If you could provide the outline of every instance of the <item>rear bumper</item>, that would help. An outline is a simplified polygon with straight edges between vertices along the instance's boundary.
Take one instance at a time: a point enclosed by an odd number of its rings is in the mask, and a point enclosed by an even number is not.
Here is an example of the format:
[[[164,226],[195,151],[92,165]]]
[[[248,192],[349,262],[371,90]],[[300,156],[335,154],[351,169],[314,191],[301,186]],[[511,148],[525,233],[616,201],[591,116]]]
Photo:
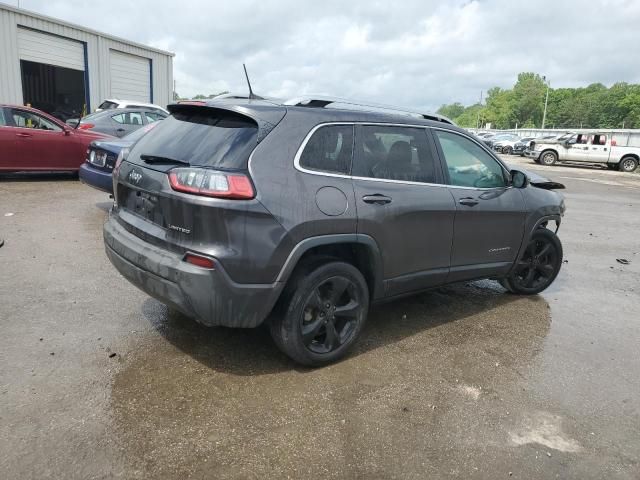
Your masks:
[[[101,171],[91,167],[84,162],[79,169],[79,178],[81,182],[107,193],[112,193],[113,189],[112,176],[110,172]]]
[[[127,231],[111,214],[104,226],[103,232],[106,252],[110,261],[123,276],[142,291],[207,326],[220,326],[250,328],[260,325],[271,311],[281,293],[284,283],[278,282],[271,284],[239,284],[232,281],[218,262],[214,270],[204,269],[183,261],[182,256],[148,243]]]

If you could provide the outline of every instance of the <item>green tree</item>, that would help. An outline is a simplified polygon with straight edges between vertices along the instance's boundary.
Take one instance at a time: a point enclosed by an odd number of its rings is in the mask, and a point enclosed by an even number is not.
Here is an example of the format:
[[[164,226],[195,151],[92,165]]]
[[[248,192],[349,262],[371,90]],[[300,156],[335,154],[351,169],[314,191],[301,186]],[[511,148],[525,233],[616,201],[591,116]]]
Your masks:
[[[465,112],[465,107],[461,103],[457,102],[449,105],[443,104],[437,111],[437,113],[445,116],[451,119],[457,118]]]
[[[542,78],[537,74],[529,72],[519,73],[517,81],[513,88],[512,98],[513,112],[514,119],[519,125],[530,124],[537,126],[541,126],[544,107],[544,101],[546,93],[546,86]]]
[[[603,84],[595,83],[586,87],[549,89],[549,95],[547,109],[546,126],[558,128],[634,128],[640,128],[640,85],[620,82],[608,88]],[[520,73],[512,89],[491,88],[488,92],[486,105],[475,104],[465,107],[458,102],[441,106],[438,112],[450,118],[462,127],[474,127],[478,124],[482,126],[489,122],[496,128],[512,128],[516,125],[524,127],[541,127],[544,105],[547,87],[540,75],[530,72]]]

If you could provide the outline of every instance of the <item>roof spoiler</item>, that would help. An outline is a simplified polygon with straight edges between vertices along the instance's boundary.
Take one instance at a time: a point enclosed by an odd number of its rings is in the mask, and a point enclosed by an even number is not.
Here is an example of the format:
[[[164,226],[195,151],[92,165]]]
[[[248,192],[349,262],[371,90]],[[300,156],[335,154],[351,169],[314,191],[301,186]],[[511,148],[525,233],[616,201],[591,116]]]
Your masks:
[[[252,120],[257,124],[259,129],[258,136],[258,142],[265,138],[268,133],[282,120],[286,113],[286,108],[282,107],[278,108],[273,104],[261,104],[254,101],[248,101],[244,103],[209,100],[205,103],[174,103],[167,106],[167,108],[171,114],[177,111],[185,111],[193,109],[207,109],[212,112],[219,111],[227,111],[247,117]]]

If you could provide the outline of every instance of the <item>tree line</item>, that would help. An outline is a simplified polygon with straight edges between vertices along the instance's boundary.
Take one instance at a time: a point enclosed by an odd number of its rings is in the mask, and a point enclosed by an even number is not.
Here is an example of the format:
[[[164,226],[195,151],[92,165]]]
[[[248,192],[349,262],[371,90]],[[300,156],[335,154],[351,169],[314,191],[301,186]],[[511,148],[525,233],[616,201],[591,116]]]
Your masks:
[[[582,88],[549,88],[545,128],[640,128],[640,85],[620,82],[608,88],[599,82]],[[504,129],[521,128],[541,128],[542,124],[547,86],[543,77],[532,72],[523,72],[518,75],[517,81],[512,89],[492,88],[487,93],[486,102],[465,106],[458,102],[441,106],[437,112],[450,118],[462,127],[482,127],[488,123],[494,128]]]

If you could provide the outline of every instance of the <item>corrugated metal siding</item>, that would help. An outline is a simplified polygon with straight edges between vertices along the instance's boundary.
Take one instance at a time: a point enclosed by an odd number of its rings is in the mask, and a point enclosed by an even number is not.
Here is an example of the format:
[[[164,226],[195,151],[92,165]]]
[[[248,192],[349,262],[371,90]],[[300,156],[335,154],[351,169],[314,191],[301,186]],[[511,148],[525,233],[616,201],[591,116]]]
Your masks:
[[[83,43],[77,41],[64,39],[57,36],[42,33],[20,27],[17,29],[18,37],[18,53],[20,59],[78,70],[84,71],[85,67],[84,63],[84,48]]]
[[[116,98],[136,100],[143,102],[151,102],[151,87],[150,83],[151,67],[150,59],[129,54],[122,53],[114,50],[110,50],[111,95]]]
[[[0,5],[0,103],[10,103],[21,104],[23,100],[18,49],[18,25],[57,35],[85,43],[87,47],[90,101],[93,110],[105,99],[111,96],[111,84],[109,70],[109,49],[146,58],[152,60],[153,90],[153,99],[155,103],[164,107],[172,101],[173,74],[172,67],[172,56],[102,35],[96,32],[87,31],[27,13],[8,6]]]

